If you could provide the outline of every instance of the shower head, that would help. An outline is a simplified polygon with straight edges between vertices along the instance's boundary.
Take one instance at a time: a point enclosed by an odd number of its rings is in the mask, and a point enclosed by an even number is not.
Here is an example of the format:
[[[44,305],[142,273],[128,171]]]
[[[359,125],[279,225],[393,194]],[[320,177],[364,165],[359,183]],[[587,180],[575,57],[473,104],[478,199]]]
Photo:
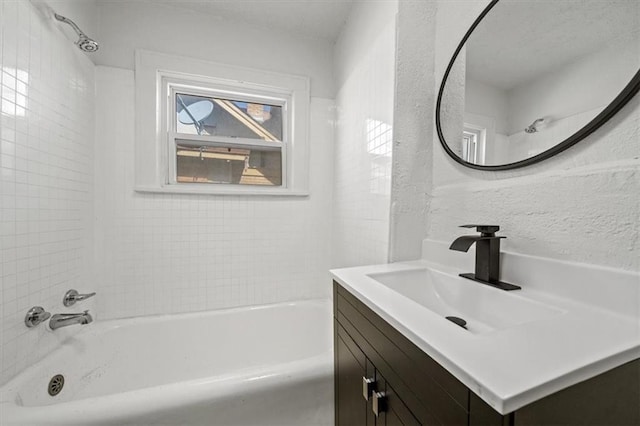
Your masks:
[[[85,52],[89,52],[91,53],[97,51],[99,48],[99,44],[94,40],[86,36],[81,36],[79,40],[76,43],[81,50]]]
[[[79,37],[75,44],[84,52],[94,52],[98,50],[99,44],[94,40],[90,38],[71,20],[63,16],[54,13],[55,18],[60,21],[65,23],[71,26],[78,35]]]
[[[536,126],[540,123],[544,122],[544,118],[540,118],[538,119],[537,119],[530,125],[526,128],[525,127],[525,132],[528,133],[536,133],[538,130]]]

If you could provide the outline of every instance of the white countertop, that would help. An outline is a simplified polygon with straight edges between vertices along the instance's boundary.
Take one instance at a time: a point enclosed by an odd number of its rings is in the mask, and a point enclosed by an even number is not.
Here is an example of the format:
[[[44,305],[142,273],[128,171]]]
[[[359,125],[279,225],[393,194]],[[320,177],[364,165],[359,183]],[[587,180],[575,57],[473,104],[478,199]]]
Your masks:
[[[522,286],[517,295],[559,309],[561,313],[547,318],[479,334],[472,334],[372,278],[367,275],[372,274],[424,268],[431,268],[450,275],[453,279],[466,280],[456,276],[460,272],[469,272],[473,270],[460,270],[460,265],[469,263],[467,259],[457,265],[446,264],[447,253],[435,262],[425,260],[410,262],[338,269],[331,271],[333,278],[360,300],[441,365],[501,414],[507,414],[546,396],[640,357],[640,275],[630,272],[512,254],[503,254],[502,279]],[[427,251],[437,250],[439,242]],[[474,258],[472,253],[463,256]]]

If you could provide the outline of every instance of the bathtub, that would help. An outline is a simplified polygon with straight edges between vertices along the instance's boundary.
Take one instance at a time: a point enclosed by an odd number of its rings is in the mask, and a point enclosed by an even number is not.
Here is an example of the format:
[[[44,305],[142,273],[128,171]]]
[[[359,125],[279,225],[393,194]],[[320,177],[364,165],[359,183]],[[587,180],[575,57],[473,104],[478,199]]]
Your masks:
[[[332,315],[329,301],[303,301],[292,303],[187,314],[169,315],[95,322],[85,326],[39,363],[29,368],[0,389],[0,424],[49,425],[148,425],[276,425],[280,426],[333,425]],[[53,398],[48,392],[49,379],[60,373],[66,378],[62,390]]]

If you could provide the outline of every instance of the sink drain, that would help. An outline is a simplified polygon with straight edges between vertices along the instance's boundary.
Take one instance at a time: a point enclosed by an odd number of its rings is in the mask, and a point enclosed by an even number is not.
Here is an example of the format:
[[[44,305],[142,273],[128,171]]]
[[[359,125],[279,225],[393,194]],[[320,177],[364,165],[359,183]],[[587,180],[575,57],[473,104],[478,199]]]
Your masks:
[[[448,317],[444,317],[448,320],[465,329],[467,328],[466,326],[467,322],[463,319],[455,316],[446,316]]]
[[[63,375],[58,374],[58,375],[53,376],[50,380],[48,386],[48,392],[50,396],[55,396],[60,393],[63,388],[65,380]]]

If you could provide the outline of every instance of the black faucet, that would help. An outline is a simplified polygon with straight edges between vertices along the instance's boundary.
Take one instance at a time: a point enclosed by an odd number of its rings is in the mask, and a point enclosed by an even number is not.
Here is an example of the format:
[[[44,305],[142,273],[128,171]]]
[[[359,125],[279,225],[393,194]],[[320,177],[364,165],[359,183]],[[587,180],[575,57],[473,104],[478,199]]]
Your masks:
[[[467,235],[459,237],[451,244],[450,249],[453,250],[466,252],[476,242],[476,252],[475,273],[468,273],[460,274],[460,276],[466,278],[504,290],[513,290],[522,289],[519,286],[504,282],[499,280],[500,260],[500,239],[507,237],[502,236],[496,236],[495,233],[499,230],[499,226],[491,225],[462,225],[463,228],[475,228],[481,235]]]

